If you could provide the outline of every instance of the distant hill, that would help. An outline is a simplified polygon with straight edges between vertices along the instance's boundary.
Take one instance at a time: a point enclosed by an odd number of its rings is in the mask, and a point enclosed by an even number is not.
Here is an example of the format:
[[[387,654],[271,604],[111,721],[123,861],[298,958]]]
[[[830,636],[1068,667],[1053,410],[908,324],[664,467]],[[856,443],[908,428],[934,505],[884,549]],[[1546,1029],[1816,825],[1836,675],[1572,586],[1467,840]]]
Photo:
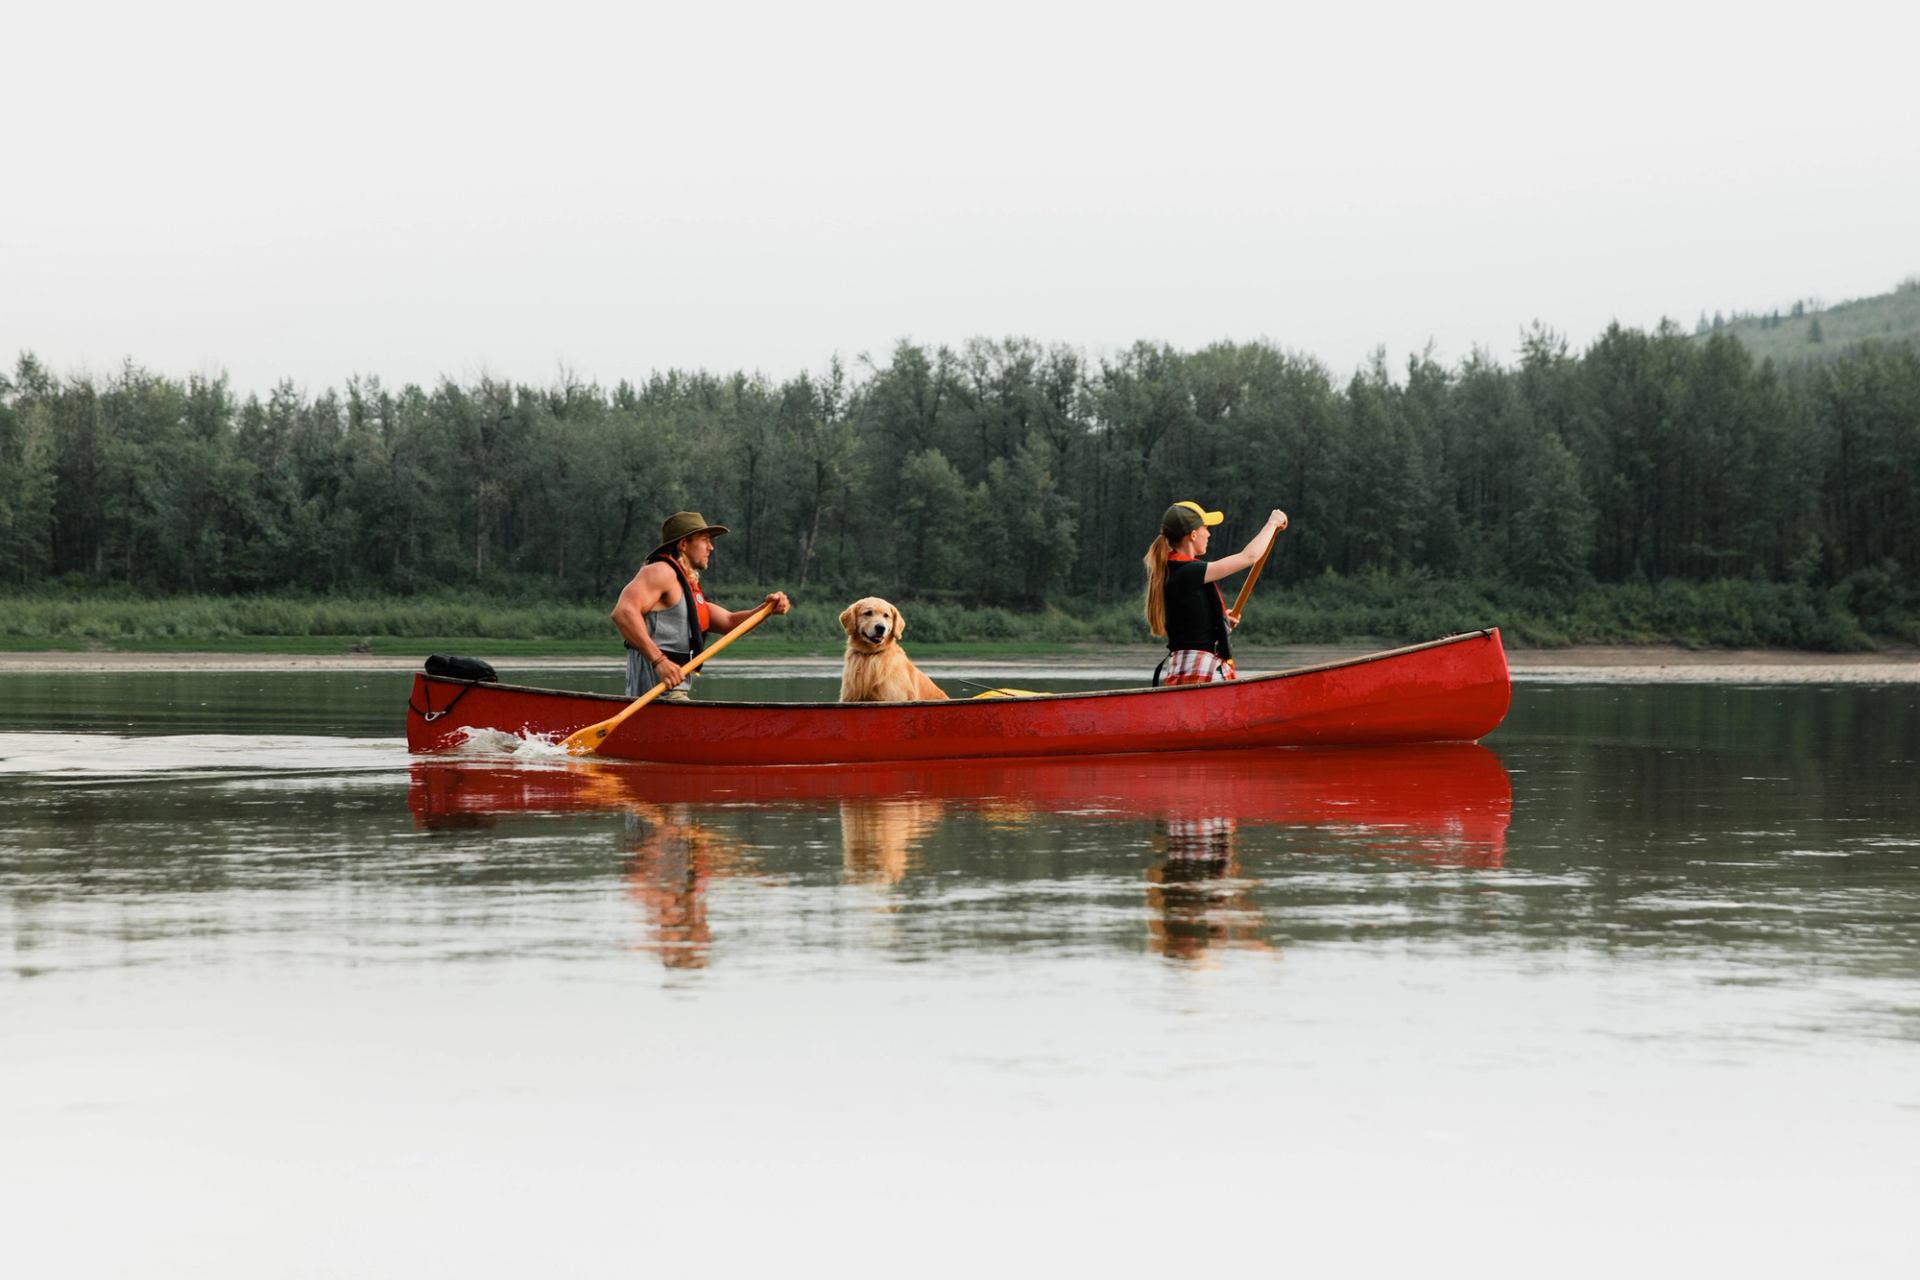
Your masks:
[[[1737,312],[1730,317],[1702,315],[1695,328],[1695,337],[1702,340],[1713,331],[1735,334],[1757,358],[1771,358],[1780,363],[1824,360],[1865,341],[1920,344],[1920,277],[1910,277],[1890,293],[1824,306],[1813,300],[1803,300],[1766,314]]]

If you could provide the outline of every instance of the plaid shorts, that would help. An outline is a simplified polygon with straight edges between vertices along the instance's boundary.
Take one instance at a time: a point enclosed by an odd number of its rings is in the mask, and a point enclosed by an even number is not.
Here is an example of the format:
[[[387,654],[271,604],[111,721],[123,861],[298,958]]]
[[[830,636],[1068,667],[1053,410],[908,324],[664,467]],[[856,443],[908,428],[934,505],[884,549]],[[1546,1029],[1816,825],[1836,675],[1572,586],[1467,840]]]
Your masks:
[[[1173,650],[1157,670],[1157,685],[1166,686],[1213,683],[1236,679],[1236,674],[1231,660],[1223,660],[1209,650]]]

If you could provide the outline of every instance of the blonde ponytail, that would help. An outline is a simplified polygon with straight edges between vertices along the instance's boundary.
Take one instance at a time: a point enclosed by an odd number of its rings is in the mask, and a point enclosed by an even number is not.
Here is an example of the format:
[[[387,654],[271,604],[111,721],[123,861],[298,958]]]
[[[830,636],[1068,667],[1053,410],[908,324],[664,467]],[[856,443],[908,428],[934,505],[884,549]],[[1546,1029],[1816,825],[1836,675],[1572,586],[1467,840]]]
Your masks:
[[[1145,601],[1145,614],[1151,636],[1164,637],[1166,633],[1164,598],[1168,561],[1172,548],[1166,536],[1162,533],[1156,535],[1143,559],[1147,574]]]

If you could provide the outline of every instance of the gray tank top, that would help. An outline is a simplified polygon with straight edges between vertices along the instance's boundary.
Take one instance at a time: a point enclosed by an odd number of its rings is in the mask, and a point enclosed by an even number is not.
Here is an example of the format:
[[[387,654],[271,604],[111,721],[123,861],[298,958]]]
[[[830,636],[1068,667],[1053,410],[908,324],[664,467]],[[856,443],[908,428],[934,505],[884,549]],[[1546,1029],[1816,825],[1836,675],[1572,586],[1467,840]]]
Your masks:
[[[683,592],[683,600],[676,605],[644,615],[643,620],[649,635],[660,649],[678,656],[690,653],[691,643],[688,602]],[[660,682],[659,676],[640,650],[628,645],[626,651],[626,697],[637,698]],[[684,682],[679,688],[685,690]]]
[[[688,654],[693,646],[690,632],[688,603],[683,591],[683,599],[672,606],[643,615],[648,634],[660,649],[676,654]]]

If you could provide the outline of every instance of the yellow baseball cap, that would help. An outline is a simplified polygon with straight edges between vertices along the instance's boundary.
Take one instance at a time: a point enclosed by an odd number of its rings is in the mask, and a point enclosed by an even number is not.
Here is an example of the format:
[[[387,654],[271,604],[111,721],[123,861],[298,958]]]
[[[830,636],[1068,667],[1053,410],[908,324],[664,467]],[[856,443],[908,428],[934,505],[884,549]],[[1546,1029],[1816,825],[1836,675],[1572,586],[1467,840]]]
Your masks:
[[[1211,527],[1222,523],[1224,516],[1222,512],[1205,510],[1199,503],[1191,501],[1178,501],[1168,508],[1162,517],[1161,530],[1172,540],[1184,536],[1203,525]]]

